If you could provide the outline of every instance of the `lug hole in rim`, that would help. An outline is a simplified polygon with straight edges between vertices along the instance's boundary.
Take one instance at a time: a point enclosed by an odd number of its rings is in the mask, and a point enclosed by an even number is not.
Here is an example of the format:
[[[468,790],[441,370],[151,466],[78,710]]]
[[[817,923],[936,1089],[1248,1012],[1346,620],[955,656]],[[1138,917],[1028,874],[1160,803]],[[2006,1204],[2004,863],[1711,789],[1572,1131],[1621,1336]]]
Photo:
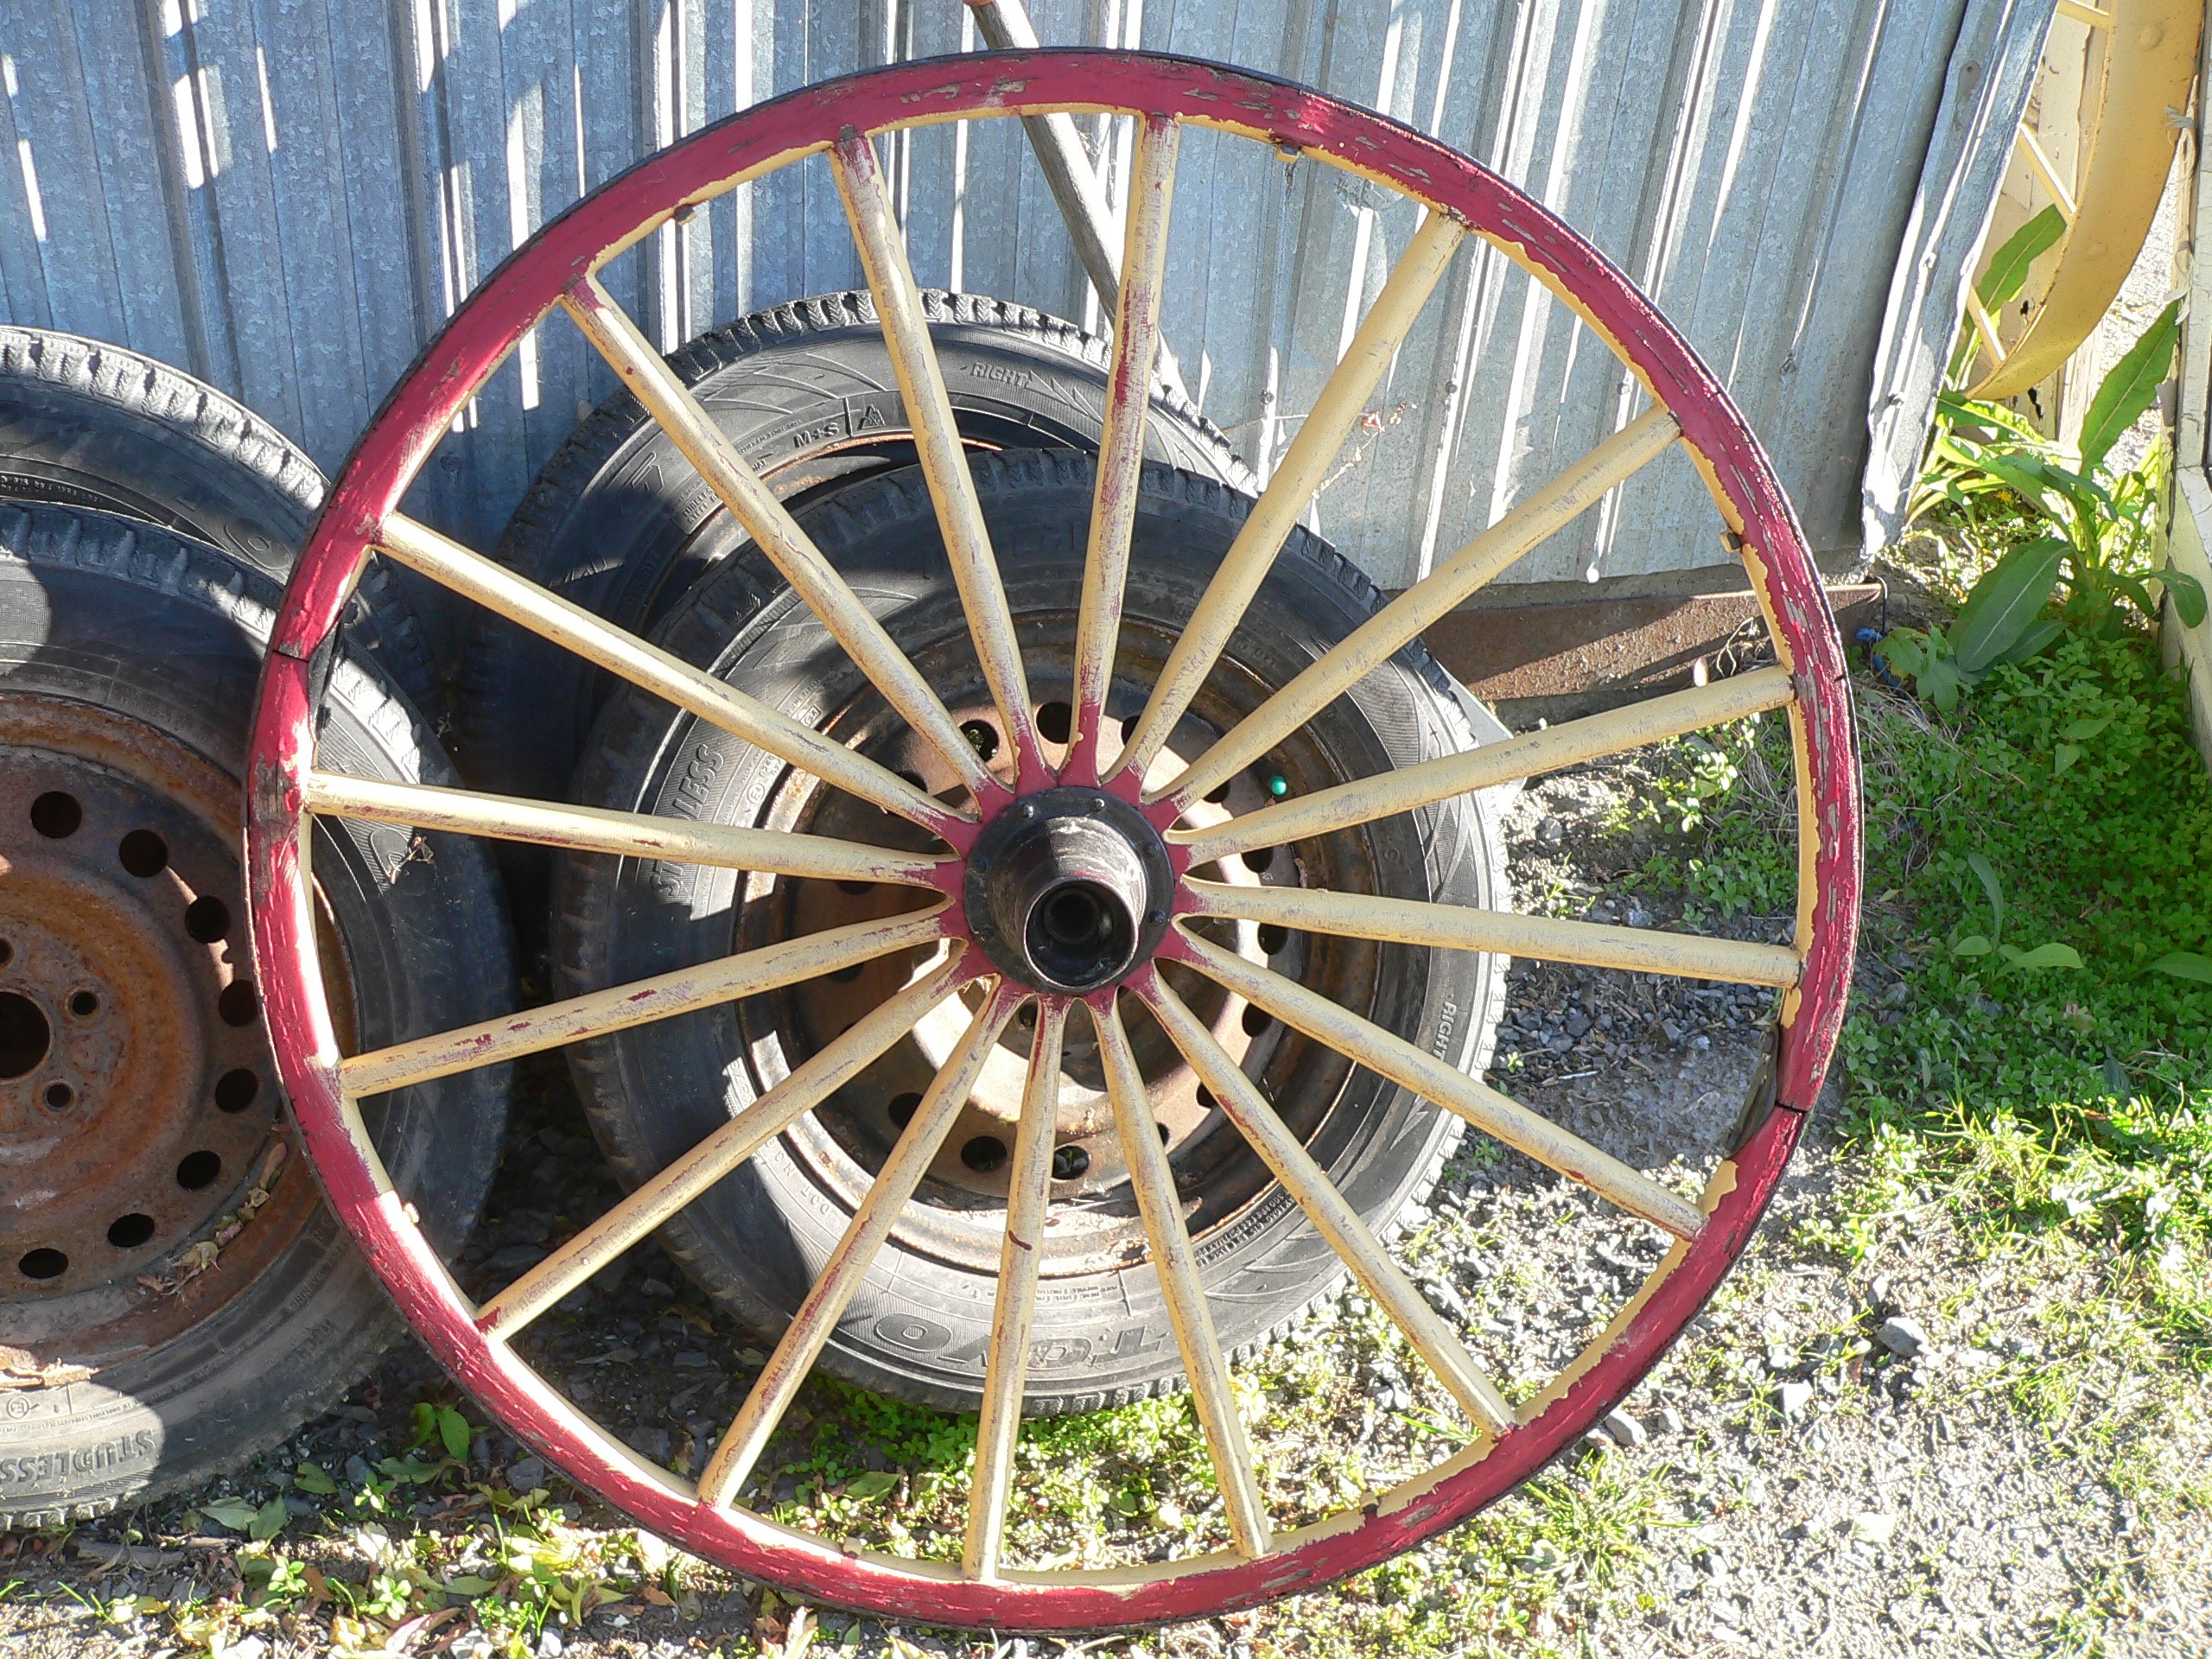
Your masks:
[[[0,1079],[11,1079],[29,1074],[46,1057],[51,1046],[51,1029],[44,1012],[29,997],[16,992],[0,993]]]
[[[42,1096],[45,1104],[51,1110],[57,1112],[66,1111],[73,1103],[75,1097],[73,1090],[66,1083],[57,1081],[50,1084],[44,1090]]]
[[[18,1271],[27,1279],[41,1281],[56,1278],[67,1272],[69,1265],[67,1257],[62,1251],[48,1247],[41,1247],[29,1251],[18,1260]]]
[[[156,1230],[152,1217],[139,1212],[131,1212],[118,1217],[108,1227],[107,1235],[110,1244],[120,1249],[136,1249],[149,1241]]]
[[[35,831],[49,839],[65,839],[74,834],[82,823],[83,814],[81,805],[76,798],[65,791],[49,791],[35,798],[29,808],[29,818]]]
[[[221,1173],[222,1162],[219,1155],[210,1150],[201,1149],[188,1154],[176,1166],[175,1177],[178,1185],[187,1191],[200,1191],[212,1185]]]
[[[962,723],[959,729],[975,752],[979,760],[987,765],[996,757],[1001,747],[999,734],[988,723],[980,720],[972,720]]]
[[[258,1013],[257,994],[252,980],[235,980],[219,993],[217,1003],[219,1014],[224,1022],[233,1027],[245,1027],[252,1023]]]
[[[988,1173],[1001,1168],[1007,1161],[1007,1151],[1004,1141],[995,1135],[979,1135],[968,1140],[961,1148],[960,1158],[965,1166],[978,1173]]]
[[[1247,1003],[1241,1017],[1242,1028],[1248,1036],[1256,1037],[1265,1033],[1273,1025],[1273,1017],[1265,1010],[1255,1005]]]
[[[227,906],[219,898],[204,896],[194,900],[186,909],[185,925],[188,934],[198,943],[212,944],[223,941],[230,933],[231,919]]]
[[[1089,1153],[1079,1145],[1067,1144],[1056,1148],[1052,1158],[1052,1173],[1054,1179],[1071,1180],[1079,1179],[1088,1172],[1090,1161]]]
[[[168,863],[168,847],[164,838],[153,830],[141,828],[127,833],[118,845],[118,858],[128,874],[141,879],[149,879],[162,873]]]
[[[67,1005],[68,1012],[76,1018],[87,1019],[98,1013],[100,1004],[99,995],[89,990],[79,990],[69,998]]]
[[[893,1125],[903,1130],[911,1122],[923,1098],[919,1093],[909,1091],[896,1096],[887,1103],[887,1115]]]
[[[238,1068],[226,1072],[217,1080],[213,1090],[213,1100],[219,1109],[229,1114],[236,1114],[247,1109],[257,1096],[259,1086],[258,1076],[250,1069]]]
[[[1054,700],[1037,708],[1035,717],[1038,734],[1048,741],[1063,745],[1069,741],[1072,726],[1072,708],[1067,702]]]
[[[0,966],[5,966],[12,960],[14,953],[12,944],[5,939],[0,939]]]

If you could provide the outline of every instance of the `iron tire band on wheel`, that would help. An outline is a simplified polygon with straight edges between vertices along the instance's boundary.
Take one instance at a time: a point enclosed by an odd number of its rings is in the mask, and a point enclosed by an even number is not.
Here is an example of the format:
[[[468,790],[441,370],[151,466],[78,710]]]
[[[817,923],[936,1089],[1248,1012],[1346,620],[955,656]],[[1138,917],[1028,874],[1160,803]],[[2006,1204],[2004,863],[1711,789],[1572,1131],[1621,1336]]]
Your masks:
[[[296,1157],[272,1186],[272,1206],[225,1249],[224,1268],[174,1292],[183,1328],[145,1354],[105,1360],[90,1377],[60,1387],[0,1390],[0,1525],[62,1525],[230,1471],[340,1398],[402,1329]],[[275,585],[232,556],[166,531],[90,509],[0,503],[0,705],[29,697],[70,704],[180,746],[233,779],[242,773],[260,647],[280,598]],[[440,836],[416,858],[405,834],[347,826],[319,836],[321,879],[357,992],[352,1021],[371,1042],[511,1005],[514,971],[493,874],[480,846]],[[483,1071],[428,1085],[381,1103],[377,1127],[442,1248],[458,1248],[489,1183],[504,1136],[505,1077]],[[397,780],[452,781],[429,728],[376,670],[342,656],[332,661],[324,704],[326,735],[365,771]],[[47,1346],[36,1305],[20,1305],[3,1335],[37,1354]],[[298,1231],[266,1250],[251,1231],[280,1212]],[[243,914],[232,948],[245,968]]]
[[[1815,571],[1771,471],[1721,390],[1673,330],[1610,264],[1535,202],[1474,162],[1393,123],[1284,84],[1210,65],[1122,54],[1039,53],[914,64],[804,91],[710,128],[584,200],[497,271],[432,346],[359,448],[292,585],[264,685],[250,792],[257,946],[276,1047],[319,1171],[412,1324],[486,1406],[583,1484],[692,1550],[803,1594],[927,1620],[1030,1630],[1125,1625],[1217,1613],[1309,1587],[1411,1547],[1503,1492],[1572,1444],[1627,1391],[1700,1307],[1749,1238],[1821,1084],[1843,1013],[1857,909],[1859,832],[1847,670]],[[1800,777],[1800,939],[1783,1008],[1771,1101],[1763,1095],[1707,1190],[1705,1217],[1594,1345],[1505,1433],[1363,1508],[1304,1529],[1253,1558],[1224,1555],[1098,1575],[1009,1573],[995,1580],[846,1547],[699,1501],[677,1481],[622,1452],[502,1344],[488,1340],[364,1152],[347,1135],[299,874],[299,829],[313,755],[311,656],[329,629],[370,541],[395,536],[399,495],[470,393],[574,282],[671,214],[733,183],[859,132],[914,119],[1101,107],[1201,123],[1332,162],[1457,216],[1543,281],[1619,353],[1670,416],[1713,491],[1750,572],[1782,664],[1754,688],[1763,699],[1786,687]]]

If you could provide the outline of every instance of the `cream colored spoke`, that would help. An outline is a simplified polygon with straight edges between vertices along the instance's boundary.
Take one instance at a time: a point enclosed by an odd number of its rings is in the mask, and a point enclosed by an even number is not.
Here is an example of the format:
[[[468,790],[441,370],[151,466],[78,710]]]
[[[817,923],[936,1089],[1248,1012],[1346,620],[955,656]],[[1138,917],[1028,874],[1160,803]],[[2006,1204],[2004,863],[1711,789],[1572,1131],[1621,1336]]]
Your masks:
[[[934,888],[944,860],[836,839],[537,801],[439,786],[391,782],[318,772],[309,774],[302,789],[302,805],[326,816],[430,829],[560,848],[804,878],[890,883]]]
[[[1256,1084],[1158,975],[1143,997],[1220,1106],[1332,1249],[1402,1332],[1482,1434],[1493,1437],[1515,1425],[1513,1407],[1481,1369],[1294,1134],[1286,1127]]]
[[[1167,1313],[1183,1358],[1194,1408],[1215,1471],[1231,1538],[1240,1553],[1257,1558],[1271,1546],[1265,1506],[1258,1490],[1249,1446],[1206,1301],[1180,1199],[1137,1062],[1122,1027],[1117,1006],[1109,1001],[1104,1013],[1089,1004],[1118,1133]]]
[[[961,976],[963,946],[956,945],[950,958],[880,1005],[688,1152],[652,1177],[614,1207],[486,1304],[478,1314],[479,1327],[499,1339],[507,1339],[705,1192],[825,1098],[855,1077],[952,992]]]
[[[1417,809],[1470,792],[1618,753],[1787,704],[1794,699],[1794,683],[1787,669],[1770,667],[1475,748],[1465,753],[1362,779],[1198,829],[1171,830],[1168,839],[1189,849],[1194,863],[1204,863],[1235,854],[1281,845]]]
[[[830,151],[830,161],[915,437],[919,465],[933,500],[949,559],[985,679],[1012,739],[1016,757],[1042,755],[1010,610],[906,249],[872,141],[849,129]]]
[[[1020,998],[995,988],[937,1075],[738,1413],[701,1475],[698,1490],[701,1501],[723,1506],[734,1499],[915,1191],[971,1092],[985,1062]]]
[[[1185,931],[1182,935],[1199,969],[1218,983],[1335,1051],[1459,1115],[1478,1128],[1604,1197],[1623,1209],[1684,1240],[1696,1236],[1703,1223],[1698,1209],[1658,1183],[1445,1062],[1306,988]]]
[[[1172,798],[1183,804],[1201,798],[1380,666],[1406,644],[1669,448],[1680,435],[1679,424],[1669,410],[1654,408],[1601,443],[1509,512],[1442,564],[1277,690],[1175,779],[1146,795],[1147,800]]]
[[[962,1568],[971,1578],[991,1580],[998,1575],[1007,1499],[1020,1427],[1056,1141],[1061,1059],[1068,1005],[1058,1000],[1040,1007],[1009,1175],[1009,1193]]]
[[[1443,949],[1494,952],[1635,972],[1662,974],[1786,989],[1798,984],[1802,960],[1787,947],[1465,906],[1289,887],[1244,886],[1193,880],[1187,882],[1198,914],[1231,917],[1302,931]]]
[[[1074,663],[1074,742],[1095,756],[1116,652],[1149,412],[1152,370],[1158,343],[1163,276],[1179,129],[1168,117],[1145,118],[1136,137],[1127,232],[1078,621]]]
[[[834,568],[628,316],[594,276],[584,276],[569,289],[563,302],[578,326],[742,526],[894,709],[943,755],[965,786],[978,792],[988,787],[989,775],[940,698],[838,571]]]
[[[940,834],[969,819],[878,764],[484,556],[402,515],[393,514],[381,526],[374,543],[391,556],[502,616],[855,797]]]
[[[849,925],[400,1044],[340,1060],[339,1081],[346,1096],[358,1098],[512,1059],[582,1039],[609,1033],[804,980],[907,949],[931,944],[944,937],[944,903],[908,915]]]
[[[1432,210],[1417,230],[1253,506],[1165,664],[1151,698],[1116,766],[1141,775],[1203,684],[1298,519],[1316,492],[1405,335],[1466,233],[1465,226],[1446,214]]]

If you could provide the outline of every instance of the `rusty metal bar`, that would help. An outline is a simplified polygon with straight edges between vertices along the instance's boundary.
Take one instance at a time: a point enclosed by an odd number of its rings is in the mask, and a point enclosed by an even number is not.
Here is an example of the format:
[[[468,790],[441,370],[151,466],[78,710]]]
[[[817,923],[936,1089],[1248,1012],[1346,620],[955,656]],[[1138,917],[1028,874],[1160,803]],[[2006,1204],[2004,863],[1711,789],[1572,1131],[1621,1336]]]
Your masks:
[[[734,1499],[950,1131],[1020,997],[1001,988],[978,1013],[935,1078],[729,1427],[721,1438],[700,1478],[697,1496],[705,1503],[725,1506]]]
[[[1196,902],[1193,913],[1237,918],[1298,930],[1459,950],[1488,951],[1599,967],[1785,988],[1797,985],[1803,966],[1796,951],[1786,947],[1471,907],[1289,887],[1236,885],[1193,879],[1185,883]]]
[[[1479,1129],[1604,1197],[1619,1207],[1682,1239],[1695,1237],[1703,1218],[1692,1205],[1658,1183],[1493,1089],[1303,986],[1185,930],[1182,938],[1202,972],[1279,1019],[1352,1059],[1450,1109]]]
[[[1623,752],[1786,704],[1795,696],[1790,673],[1777,665],[1752,671],[1440,759],[1340,785],[1201,829],[1171,830],[1169,839],[1189,848],[1194,862],[1204,863],[1234,854],[1279,845],[1426,806],[1459,795]]]

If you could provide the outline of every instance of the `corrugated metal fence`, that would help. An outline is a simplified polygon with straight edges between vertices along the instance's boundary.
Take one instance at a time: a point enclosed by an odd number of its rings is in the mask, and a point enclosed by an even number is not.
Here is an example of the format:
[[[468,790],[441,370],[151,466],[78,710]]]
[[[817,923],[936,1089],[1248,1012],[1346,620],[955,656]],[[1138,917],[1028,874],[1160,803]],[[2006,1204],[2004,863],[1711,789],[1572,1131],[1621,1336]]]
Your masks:
[[[0,302],[11,320],[118,340],[189,368],[244,398],[334,468],[384,393],[462,294],[546,217],[657,146],[771,94],[887,60],[972,47],[971,20],[950,0],[0,0],[4,140],[16,164],[0,166]],[[1638,278],[1726,378],[1777,460],[1816,548],[1856,548],[1878,342],[1898,331],[1933,358],[1978,219],[1969,151],[2010,137],[1946,136],[1944,109],[2005,104],[1990,52],[2040,33],[2051,0],[1036,0],[1032,15],[1046,41],[1135,45],[1230,60],[1317,85],[1434,133],[1533,190]],[[1488,250],[1463,254],[1375,403],[1380,423],[1322,499],[1321,527],[1385,583],[1402,584],[1618,421],[1622,373],[1564,310]],[[1411,207],[1311,163],[1289,168],[1260,145],[1194,133],[1178,180],[1166,328],[1194,393],[1260,470],[1279,451],[1412,226]],[[611,285],[665,346],[757,308],[860,280],[827,171],[813,162],[752,188],[626,256]],[[898,156],[915,267],[922,278],[1084,317],[1090,297],[1018,126],[997,121],[916,134]],[[487,546],[529,480],[609,382],[566,324],[550,324],[480,403],[475,429],[449,442],[416,508]],[[1530,581],[1671,572],[1723,559],[1709,505],[1686,467],[1672,460],[1637,480],[1613,514],[1559,536],[1513,573]],[[1949,181],[1948,243],[1922,225],[1931,170]],[[1900,302],[1891,301],[1901,246],[1928,250]]]

